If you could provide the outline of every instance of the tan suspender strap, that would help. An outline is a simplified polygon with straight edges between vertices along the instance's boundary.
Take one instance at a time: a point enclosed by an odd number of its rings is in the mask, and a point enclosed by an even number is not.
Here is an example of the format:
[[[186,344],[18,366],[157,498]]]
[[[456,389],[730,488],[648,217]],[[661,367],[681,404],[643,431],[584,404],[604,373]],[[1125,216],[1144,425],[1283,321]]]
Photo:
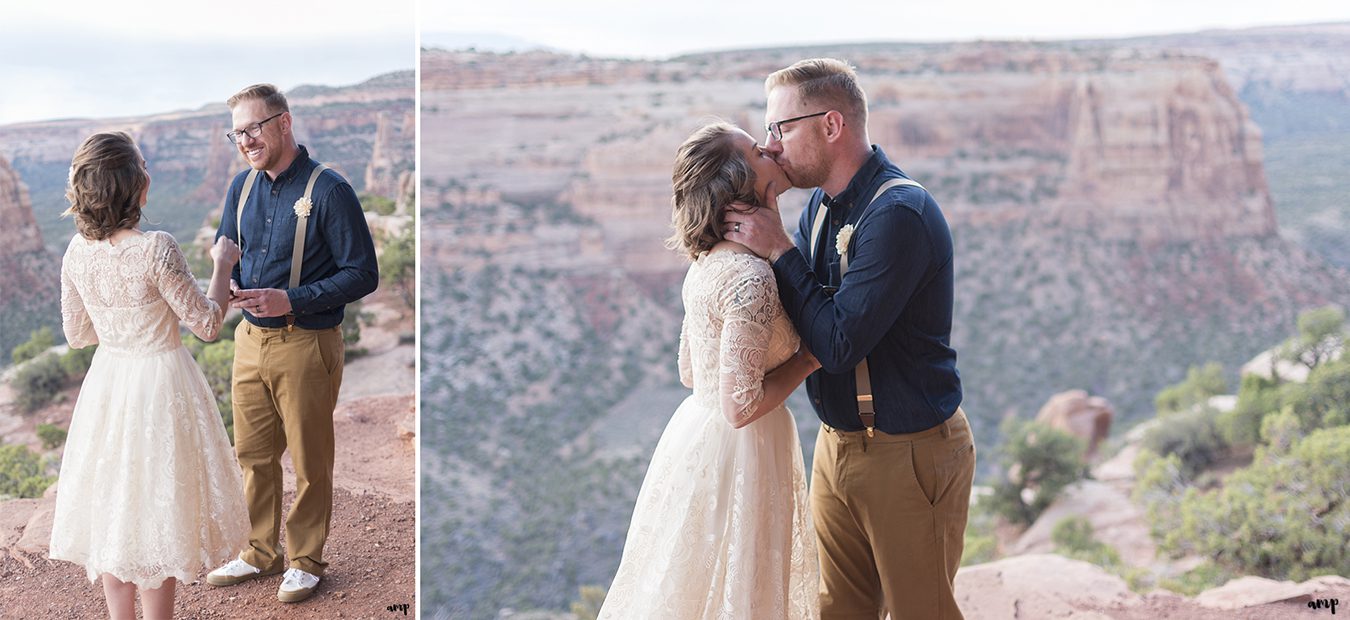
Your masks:
[[[818,241],[820,233],[826,220],[827,208],[823,200],[818,207],[811,234],[809,250],[812,269],[814,269],[815,261],[817,255]]]
[[[855,385],[857,392],[857,401],[860,420],[865,427],[868,437],[874,437],[875,419],[875,409],[868,364],[865,356],[855,368]],[[876,192],[855,225],[855,230],[861,227],[862,221],[867,215],[871,204],[880,198],[882,194],[894,187],[905,185],[909,185],[923,188],[920,184],[912,180],[903,178],[897,178],[885,182]],[[847,251],[841,254],[840,276],[841,281],[848,268]],[[817,221],[818,225],[821,220],[818,215]]]
[[[297,215],[297,220],[293,248],[288,289],[292,289],[299,286],[307,225],[308,215]],[[328,168],[320,163],[311,173],[303,196],[312,203],[312,192],[317,180],[323,171]]]
[[[237,206],[236,213],[236,242],[242,250],[243,245],[242,240],[242,230],[241,226],[243,209],[254,185],[258,174],[258,170],[251,169],[245,179]]]

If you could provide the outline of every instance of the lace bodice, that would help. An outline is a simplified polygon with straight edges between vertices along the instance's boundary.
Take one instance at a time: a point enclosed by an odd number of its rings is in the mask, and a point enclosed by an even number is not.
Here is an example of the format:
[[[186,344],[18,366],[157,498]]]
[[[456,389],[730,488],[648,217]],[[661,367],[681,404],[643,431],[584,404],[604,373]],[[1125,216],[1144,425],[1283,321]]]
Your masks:
[[[165,232],[153,231],[123,239],[114,245],[107,241],[90,241],[77,234],[72,239],[63,258],[61,307],[64,333],[71,347],[80,348],[99,343],[103,350],[140,355],[173,350],[181,345],[178,326],[180,319],[196,335],[205,340],[215,340],[223,318],[219,306],[201,292],[187,265],[182,251],[172,236]]]
[[[726,419],[734,425],[754,412],[763,396],[764,373],[786,362],[798,349],[799,339],[779,300],[774,272],[767,262],[753,255],[723,251],[703,254],[691,265],[682,289],[685,316],[680,339],[679,368],[682,384],[693,389],[696,400],[705,407],[720,410]]]

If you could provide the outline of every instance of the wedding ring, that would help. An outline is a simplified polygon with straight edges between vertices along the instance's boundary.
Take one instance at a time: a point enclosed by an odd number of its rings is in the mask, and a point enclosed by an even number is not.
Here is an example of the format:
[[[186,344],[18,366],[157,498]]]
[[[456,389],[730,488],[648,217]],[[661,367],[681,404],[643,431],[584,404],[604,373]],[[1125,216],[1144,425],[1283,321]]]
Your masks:
[[[740,223],[736,223],[735,225],[734,223],[733,231],[736,232],[740,232]]]

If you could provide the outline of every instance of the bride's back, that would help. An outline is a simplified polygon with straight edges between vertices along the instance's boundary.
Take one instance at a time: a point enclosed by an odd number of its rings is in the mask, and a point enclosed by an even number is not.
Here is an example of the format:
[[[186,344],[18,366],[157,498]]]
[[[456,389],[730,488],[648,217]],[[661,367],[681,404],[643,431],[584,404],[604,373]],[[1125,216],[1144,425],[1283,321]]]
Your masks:
[[[124,237],[114,245],[106,240],[88,240],[78,234],[73,237],[63,259],[63,323],[77,332],[66,336],[74,344],[91,336],[79,331],[92,329],[102,349],[133,354],[145,354],[171,350],[181,346],[178,326],[181,318],[196,334],[213,340],[219,325],[213,305],[199,292],[174,237],[162,231]]]

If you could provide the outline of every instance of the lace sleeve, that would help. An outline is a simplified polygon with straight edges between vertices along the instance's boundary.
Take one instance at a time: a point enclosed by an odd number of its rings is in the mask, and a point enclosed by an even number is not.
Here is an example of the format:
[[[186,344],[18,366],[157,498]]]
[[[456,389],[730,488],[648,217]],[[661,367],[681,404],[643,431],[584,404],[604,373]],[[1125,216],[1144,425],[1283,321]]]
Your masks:
[[[693,389],[693,376],[692,361],[690,357],[690,346],[688,340],[688,317],[687,314],[682,322],[679,344],[678,361],[678,367],[680,380],[683,386]]]
[[[719,356],[720,375],[719,388],[722,412],[725,418],[734,426],[738,426],[753,414],[764,394],[763,382],[766,371],[765,364],[771,336],[770,323],[777,300],[776,285],[771,272],[752,271],[743,273],[722,293],[723,322],[720,335]]]
[[[74,349],[84,348],[98,343],[98,338],[91,319],[68,271],[67,267],[70,261],[75,259],[68,252],[63,261],[61,273],[61,303],[62,327],[68,345]]]
[[[217,338],[223,315],[218,305],[200,290],[186,263],[182,250],[171,236],[164,234],[164,240],[157,246],[156,259],[156,271],[157,283],[160,293],[173,311],[194,334],[203,340],[212,341]]]

